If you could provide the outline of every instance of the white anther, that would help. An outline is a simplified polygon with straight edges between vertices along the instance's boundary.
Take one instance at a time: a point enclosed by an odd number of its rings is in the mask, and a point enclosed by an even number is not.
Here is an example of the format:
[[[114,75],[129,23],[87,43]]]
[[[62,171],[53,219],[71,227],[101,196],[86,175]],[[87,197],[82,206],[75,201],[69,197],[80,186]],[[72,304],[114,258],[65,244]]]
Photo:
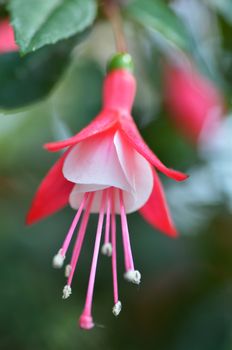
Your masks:
[[[68,278],[71,272],[72,268],[72,267],[69,263],[67,266],[66,264],[65,271],[65,277],[67,277]]]
[[[128,281],[138,285],[139,283],[140,285],[141,279],[141,273],[137,270],[129,270],[124,274],[124,278]]]
[[[63,289],[63,294],[62,298],[65,299],[70,298],[68,297],[72,294],[72,290],[70,286],[69,285],[65,285],[65,287]]]
[[[63,267],[64,259],[65,261],[65,256],[62,255],[62,249],[60,249],[58,253],[53,257],[53,261],[52,264],[54,268],[61,268]]]
[[[122,305],[120,301],[119,301],[113,306],[112,311],[114,315],[115,316],[117,317],[121,311],[122,307]]]
[[[111,257],[112,253],[112,244],[110,243],[107,243],[103,244],[103,245],[101,249],[101,252],[102,254],[107,256],[110,257]]]

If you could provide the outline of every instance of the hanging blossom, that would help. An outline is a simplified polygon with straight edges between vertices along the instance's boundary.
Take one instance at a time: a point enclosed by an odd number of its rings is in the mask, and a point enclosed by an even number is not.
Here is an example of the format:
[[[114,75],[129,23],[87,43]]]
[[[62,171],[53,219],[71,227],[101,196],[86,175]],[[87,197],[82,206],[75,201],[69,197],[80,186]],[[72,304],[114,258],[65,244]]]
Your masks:
[[[165,67],[164,88],[164,95],[167,108],[169,111],[169,115],[177,127],[188,139],[194,143],[198,143],[200,141],[206,141],[212,139],[221,125],[223,120],[223,116],[225,113],[225,104],[223,96],[220,90],[213,83],[202,76],[189,61],[187,65],[168,65]]]
[[[157,174],[155,168],[169,177],[179,181],[186,179],[186,175],[172,169],[167,168],[148,147],[143,140],[131,116],[131,112],[136,90],[136,81],[132,73],[132,60],[128,54],[117,54],[110,62],[108,72],[104,82],[103,101],[103,107],[100,113],[89,125],[76,135],[66,140],[46,144],[44,148],[53,152],[66,149],[65,152],[50,170],[38,189],[27,217],[27,223],[31,224],[55,212],[68,204],[77,211],[75,215],[63,244],[53,260],[53,267],[62,268],[72,238],[78,223],[79,227],[70,262],[66,265],[65,272],[67,282],[63,290],[63,298],[67,299],[72,293],[71,287],[74,274],[85,236],[90,213],[99,213],[93,256],[85,305],[79,321],[80,327],[86,329],[91,329],[94,325],[92,317],[92,303],[95,278],[103,228],[103,223],[105,218],[104,243],[102,247],[102,253],[112,258],[113,292],[114,301],[113,314],[117,316],[121,310],[121,305],[118,294],[116,247],[116,214],[121,216],[121,227],[125,266],[125,279],[135,284],[140,284],[141,276],[139,271],[135,269],[132,255],[129,232],[127,221],[127,215],[138,210],[147,222],[168,235],[175,237],[177,233],[169,213],[163,190]]]

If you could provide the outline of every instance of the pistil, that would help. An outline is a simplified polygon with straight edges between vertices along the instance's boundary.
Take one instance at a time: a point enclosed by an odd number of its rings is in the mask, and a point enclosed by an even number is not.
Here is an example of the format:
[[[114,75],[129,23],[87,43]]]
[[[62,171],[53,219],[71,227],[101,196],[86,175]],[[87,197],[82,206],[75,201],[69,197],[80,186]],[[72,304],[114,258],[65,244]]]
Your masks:
[[[97,264],[100,246],[100,242],[101,240],[104,215],[106,204],[106,191],[103,191],[99,216],[97,231],[96,236],[93,256],[89,281],[87,292],[86,300],[85,304],[84,309],[80,317],[79,322],[80,327],[86,329],[90,329],[95,326],[94,325],[92,317],[92,304],[94,287],[95,281]]]
[[[118,298],[118,289],[117,270],[117,261],[116,242],[116,222],[114,204],[114,193],[112,190],[111,203],[111,226],[112,246],[112,269],[113,283],[113,287],[114,305],[112,311],[115,316],[118,316],[121,310],[121,303]]]

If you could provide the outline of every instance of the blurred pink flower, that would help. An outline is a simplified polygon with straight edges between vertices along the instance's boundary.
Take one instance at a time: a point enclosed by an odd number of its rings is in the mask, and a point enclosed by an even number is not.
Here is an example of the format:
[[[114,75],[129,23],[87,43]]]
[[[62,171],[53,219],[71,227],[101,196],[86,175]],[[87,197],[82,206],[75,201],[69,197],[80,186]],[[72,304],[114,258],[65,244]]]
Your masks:
[[[12,27],[9,21],[9,19],[5,19],[0,21],[0,54],[14,51],[18,51],[18,47],[15,41],[14,36],[14,32]]]
[[[53,261],[55,267],[62,267],[67,251],[75,229],[82,214],[82,219],[70,262],[66,267],[67,283],[63,291],[63,299],[69,298],[71,291],[71,284],[85,235],[90,213],[99,213],[97,232],[85,306],[79,322],[81,328],[90,329],[94,325],[91,312],[95,277],[103,227],[104,216],[106,216],[105,237],[102,249],[103,254],[112,256],[112,265],[114,296],[113,314],[118,315],[121,309],[121,303],[118,296],[116,252],[116,214],[120,215],[125,264],[125,279],[139,285],[141,276],[139,271],[135,271],[131,248],[126,214],[139,210],[141,215],[152,225],[170,236],[176,236],[177,233],[171,218],[159,178],[153,166],[166,175],[178,181],[186,179],[186,175],[166,167],[149,148],[143,140],[130,114],[136,91],[136,81],[131,72],[123,68],[116,68],[109,72],[104,80],[103,105],[102,111],[89,125],[76,135],[66,140],[47,144],[45,148],[50,151],[57,151],[67,148],[65,152],[55,164],[42,182],[37,192],[27,217],[27,223],[31,224],[55,212],[68,204],[77,211],[73,221],[63,244]]]
[[[196,144],[201,136],[205,139],[211,138],[220,125],[225,109],[224,99],[221,93],[215,85],[200,74],[195,68],[176,66],[165,66],[164,89],[164,95],[165,101],[170,117],[173,121],[178,129],[189,139]]]

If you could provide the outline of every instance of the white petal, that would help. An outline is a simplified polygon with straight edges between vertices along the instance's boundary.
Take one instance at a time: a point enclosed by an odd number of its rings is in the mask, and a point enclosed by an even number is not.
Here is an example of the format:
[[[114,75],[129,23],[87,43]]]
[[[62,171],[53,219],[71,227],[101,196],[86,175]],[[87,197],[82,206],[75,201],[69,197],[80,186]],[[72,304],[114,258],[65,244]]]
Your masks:
[[[113,141],[113,134],[111,134],[99,135],[86,140],[75,146],[68,155],[64,163],[63,170],[64,177],[68,180],[77,184],[88,185],[92,186],[92,190],[96,190],[99,188],[92,185],[112,186],[126,190],[130,190],[130,186],[119,163],[118,158]]]
[[[135,189],[135,182],[134,161],[134,156],[135,152],[134,148],[129,145],[124,140],[120,133],[121,132],[116,132],[114,136],[114,142],[118,158],[119,161],[122,169],[127,180],[130,184],[133,189]]]
[[[84,196],[84,192],[78,190],[81,185],[75,185],[69,197],[69,202],[71,207],[75,209],[77,209],[79,208]],[[102,195],[103,191],[101,189],[97,189],[94,195],[93,201],[91,207],[91,212],[94,213],[98,213],[100,209]]]
[[[137,210],[143,206],[149,198],[153,188],[153,176],[151,167],[147,160],[131,147],[131,146],[123,137],[118,131],[115,136],[114,141],[116,148],[119,160],[122,167],[127,178],[131,178],[131,186],[133,183],[133,192],[123,191],[124,202],[125,208],[127,213],[133,212]],[[115,204],[116,206],[116,212],[119,213],[120,212],[119,203],[118,199]]]
[[[91,212],[99,212],[102,194],[102,190],[110,186],[123,190],[124,203],[126,212],[128,213],[136,211],[144,205],[150,196],[153,186],[153,178],[151,166],[139,153],[135,151],[127,141],[123,137],[119,131],[114,136],[110,134],[102,136],[98,136],[85,141],[75,146],[66,158],[63,169],[64,176],[69,180],[78,183],[74,187],[70,195],[69,201],[71,206],[75,209],[79,208],[85,192],[95,192],[91,210]],[[119,214],[120,210],[119,195],[115,195],[115,212]]]

